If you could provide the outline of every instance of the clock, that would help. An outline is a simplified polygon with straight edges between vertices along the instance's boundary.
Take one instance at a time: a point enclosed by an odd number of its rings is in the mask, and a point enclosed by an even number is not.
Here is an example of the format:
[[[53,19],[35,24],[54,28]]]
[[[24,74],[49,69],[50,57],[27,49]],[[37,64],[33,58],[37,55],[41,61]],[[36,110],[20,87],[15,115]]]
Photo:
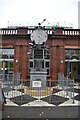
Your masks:
[[[47,38],[48,37],[47,32],[40,28],[39,28],[35,30],[34,30],[31,35],[31,39],[33,42],[34,40],[36,44],[43,44],[41,43],[46,42]]]

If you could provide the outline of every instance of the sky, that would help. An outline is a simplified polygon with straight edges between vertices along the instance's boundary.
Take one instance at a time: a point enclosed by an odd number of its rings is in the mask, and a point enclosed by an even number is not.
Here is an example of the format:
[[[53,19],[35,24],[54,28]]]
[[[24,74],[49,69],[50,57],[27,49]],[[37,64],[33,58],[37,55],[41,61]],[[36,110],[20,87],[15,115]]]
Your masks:
[[[36,25],[34,26],[38,25],[38,23],[43,21],[43,19],[47,19],[46,20],[42,25],[47,25],[52,26],[50,25],[55,25],[59,24],[61,26],[72,26],[77,29],[78,27],[78,1],[80,1],[80,0],[0,0],[0,28],[6,27],[9,26],[13,26],[20,25],[18,26]]]

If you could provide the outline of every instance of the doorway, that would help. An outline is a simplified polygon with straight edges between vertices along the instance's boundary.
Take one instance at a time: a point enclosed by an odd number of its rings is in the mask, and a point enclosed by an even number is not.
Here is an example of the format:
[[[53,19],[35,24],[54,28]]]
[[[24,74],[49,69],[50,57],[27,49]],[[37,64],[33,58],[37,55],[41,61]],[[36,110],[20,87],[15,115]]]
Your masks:
[[[71,62],[71,78],[75,78],[73,79],[77,81],[78,79],[80,82],[80,62]]]

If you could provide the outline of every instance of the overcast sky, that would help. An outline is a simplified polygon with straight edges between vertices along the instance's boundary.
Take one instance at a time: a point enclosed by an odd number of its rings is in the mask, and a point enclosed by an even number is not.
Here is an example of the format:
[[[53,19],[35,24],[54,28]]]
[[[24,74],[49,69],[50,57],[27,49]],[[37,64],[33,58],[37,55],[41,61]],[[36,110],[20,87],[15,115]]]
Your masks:
[[[53,25],[58,23],[59,21],[60,25],[66,23],[66,25],[70,25],[73,24],[73,28],[78,28],[78,1],[80,1],[80,0],[0,0],[0,28],[5,27],[7,27],[7,25],[21,25],[19,24],[24,25],[34,25],[32,24],[37,25],[39,21],[40,23],[45,17],[46,21],[42,24],[45,25]]]

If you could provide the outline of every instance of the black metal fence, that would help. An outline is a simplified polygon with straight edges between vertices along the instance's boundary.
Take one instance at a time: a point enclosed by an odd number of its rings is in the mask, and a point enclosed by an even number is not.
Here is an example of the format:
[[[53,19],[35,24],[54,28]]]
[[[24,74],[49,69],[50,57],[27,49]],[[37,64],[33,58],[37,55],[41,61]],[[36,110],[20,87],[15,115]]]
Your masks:
[[[33,85],[31,87],[30,84],[30,80],[26,80],[20,79],[20,74],[18,74],[14,77],[15,76],[10,77],[8,74],[7,79],[8,80],[2,81],[1,80],[1,85],[3,89],[4,93],[5,96],[9,103],[9,101],[11,101],[19,105],[28,104],[33,101],[35,100],[42,101],[49,103],[49,104],[58,105],[70,99],[72,99],[73,102],[71,103],[74,103],[74,80],[70,80],[64,77],[63,75],[59,74],[58,75],[58,80],[50,80],[52,79],[46,80],[46,86],[45,88],[41,87],[41,81],[37,82],[39,81],[33,81]]]

